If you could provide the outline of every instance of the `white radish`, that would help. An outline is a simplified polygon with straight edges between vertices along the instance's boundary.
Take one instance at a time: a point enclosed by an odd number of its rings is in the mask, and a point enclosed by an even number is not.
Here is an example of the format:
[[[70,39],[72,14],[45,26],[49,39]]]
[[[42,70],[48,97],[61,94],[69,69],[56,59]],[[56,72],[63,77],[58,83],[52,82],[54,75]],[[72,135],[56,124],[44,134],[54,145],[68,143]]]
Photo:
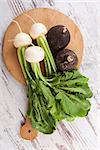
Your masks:
[[[31,45],[32,41],[31,37],[27,34],[23,32],[22,32],[20,33],[19,33],[15,36],[14,41],[13,43],[16,48],[23,46],[26,46]]]
[[[37,63],[43,60],[44,58],[44,51],[41,47],[37,46],[30,46],[32,47],[28,47],[25,52],[25,58],[28,62],[33,63],[31,62],[36,63]]]
[[[45,25],[41,23],[34,23],[31,28],[29,32],[30,36],[34,39],[36,39],[40,36],[45,35],[47,33],[47,29]]]
[[[22,32],[21,28],[19,24],[16,20],[13,20],[14,24],[15,22],[18,27],[20,32],[20,33],[17,34],[13,40],[9,40],[9,41],[13,41],[14,46],[17,48],[23,46],[27,46],[32,44],[32,40],[30,36],[26,33]]]
[[[45,36],[47,33],[47,29],[45,25],[41,23],[35,22],[33,18],[29,15],[27,14],[23,14],[30,19],[31,19],[32,23],[33,21],[33,25],[32,25],[30,30],[29,32],[30,36],[34,39],[36,39],[38,45],[42,47],[44,50],[47,57],[43,58],[46,60],[44,60],[45,66],[47,68],[49,69],[46,69],[46,73],[47,75],[52,73],[52,70],[53,69],[54,72],[56,72],[56,65],[54,59],[50,50],[50,48],[48,44],[47,40]],[[50,64],[52,67],[52,69],[50,68]]]

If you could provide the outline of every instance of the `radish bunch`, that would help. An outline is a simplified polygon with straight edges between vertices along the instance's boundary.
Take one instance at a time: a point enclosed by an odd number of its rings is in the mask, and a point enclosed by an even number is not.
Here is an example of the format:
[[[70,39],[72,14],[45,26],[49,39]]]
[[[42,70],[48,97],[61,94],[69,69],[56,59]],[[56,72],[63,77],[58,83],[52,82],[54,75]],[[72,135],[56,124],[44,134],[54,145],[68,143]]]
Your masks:
[[[74,68],[77,63],[77,59],[76,55],[69,50],[68,49],[66,54],[66,50],[62,50],[62,52],[58,52],[57,57],[57,65],[59,66],[60,63],[60,70],[64,68],[65,68],[64,72],[60,72],[57,70],[55,62],[45,35],[47,34],[47,29],[45,25],[41,23],[33,23],[29,31],[29,34],[24,33],[20,28],[18,22],[14,21],[17,25],[19,27],[20,33],[18,33],[15,37],[13,41],[14,46],[19,49],[17,51],[19,62],[21,66],[24,76],[26,80],[28,92],[27,95],[29,99],[29,105],[27,115],[28,117],[31,121],[33,127],[46,134],[50,134],[51,133],[55,130],[58,123],[64,119],[68,121],[72,121],[73,120],[77,117],[83,117],[87,115],[91,105],[88,99],[92,97],[92,93],[88,85],[88,78],[87,78],[80,74],[78,70],[73,70],[66,72],[66,67],[67,69],[69,68],[64,65],[68,65],[64,63],[66,58],[70,66],[74,61]],[[59,32],[60,33],[62,38],[65,36],[69,38],[69,33],[64,27],[63,30],[63,35],[61,34],[62,28],[62,26],[59,27],[61,28]],[[46,73],[45,76],[43,75],[40,66],[40,61],[44,61]],[[32,43],[32,39],[37,41],[38,46],[36,46]],[[63,48],[62,41],[59,46],[59,41],[58,44],[56,48],[59,47]],[[64,41],[64,46],[65,46],[67,42],[67,45],[69,40],[65,40],[67,41]],[[49,31],[50,37],[51,39],[51,34]],[[30,16],[26,15],[26,16],[30,18]],[[31,20],[34,22],[32,18]],[[54,33],[54,29],[53,27],[53,31]],[[58,30],[57,27],[56,30]],[[71,56],[68,55],[70,54]]]

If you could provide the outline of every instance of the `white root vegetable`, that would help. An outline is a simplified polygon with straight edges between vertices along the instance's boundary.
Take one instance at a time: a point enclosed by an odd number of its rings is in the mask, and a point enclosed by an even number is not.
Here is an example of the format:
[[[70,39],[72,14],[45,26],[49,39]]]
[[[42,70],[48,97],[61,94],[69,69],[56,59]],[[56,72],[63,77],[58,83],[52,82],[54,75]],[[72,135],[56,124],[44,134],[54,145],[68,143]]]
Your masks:
[[[20,33],[19,33],[15,36],[14,41],[13,43],[16,48],[23,46],[26,46],[31,45],[32,41],[31,37],[27,34],[23,32],[22,32]]]
[[[32,40],[30,36],[27,34],[23,32],[22,31],[20,26],[18,22],[14,20],[12,21],[15,22],[17,25],[19,29],[20,33],[18,33],[15,37],[13,41],[14,46],[17,48],[22,46],[26,46],[31,45],[34,45],[27,48],[25,52],[25,58],[28,62],[32,63],[30,62],[37,63],[43,60],[44,58],[44,51],[41,47],[37,46],[33,46],[35,45],[32,44]]]
[[[40,36],[42,36],[46,34],[47,33],[47,29],[45,25],[41,23],[37,22],[29,15],[25,13],[26,14],[22,14],[24,15],[30,19],[33,23],[33,26],[32,24],[31,28],[29,32],[30,36],[34,39],[36,39]]]
[[[46,38],[45,35],[47,33],[47,29],[45,25],[41,23],[36,23],[33,18],[29,15],[27,14],[23,14],[30,19],[31,19],[31,20],[33,23],[33,25],[32,25],[29,33],[32,38],[35,39],[36,39],[38,45],[44,49],[46,56],[44,59],[44,62],[46,70],[46,74],[47,76],[53,72],[51,71],[56,72],[56,65],[54,59],[50,50],[50,47],[49,46]],[[51,65],[52,67],[49,66]]]
[[[25,58],[28,62],[33,63],[31,62],[36,63],[37,63],[43,60],[44,58],[44,51],[41,47],[37,46],[30,46],[32,47],[28,47],[25,52]]]
[[[8,41],[13,41],[14,46],[17,48],[21,47],[22,46],[27,46],[32,44],[32,40],[30,36],[27,34],[23,32],[22,31],[22,30],[19,24],[16,20],[11,21],[14,22],[17,26],[19,30],[19,32],[15,37],[15,38]]]
[[[47,29],[45,25],[41,23],[34,23],[31,28],[29,33],[30,35],[33,39],[37,39],[39,36],[44,35],[47,33]]]

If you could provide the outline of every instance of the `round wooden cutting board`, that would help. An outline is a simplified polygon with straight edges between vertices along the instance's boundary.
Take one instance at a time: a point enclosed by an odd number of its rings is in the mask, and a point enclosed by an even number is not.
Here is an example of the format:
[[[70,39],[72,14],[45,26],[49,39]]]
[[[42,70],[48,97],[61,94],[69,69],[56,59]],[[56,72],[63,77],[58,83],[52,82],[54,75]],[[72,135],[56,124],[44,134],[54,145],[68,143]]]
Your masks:
[[[19,16],[14,19],[19,23],[23,32],[29,33],[32,23],[33,24],[31,20],[26,16],[23,14],[27,14],[31,16],[36,22],[40,22],[46,25],[46,26],[49,30],[52,26],[57,25],[64,25],[68,28],[69,32],[70,30],[71,38],[70,42],[67,47],[68,48],[72,50],[77,54],[78,58],[78,66],[76,67],[79,67],[81,63],[83,54],[83,39],[81,33],[79,29],[71,19],[58,11],[52,9],[44,8],[36,8],[38,9],[33,9],[26,12],[25,12]],[[19,31],[18,27],[13,21],[9,26],[5,34],[4,41],[3,49],[3,53],[4,61],[9,71],[13,76],[13,77],[21,83],[25,84],[25,80],[22,73],[20,65],[18,61],[17,54],[17,49],[13,47],[13,42],[10,42],[8,41],[14,39],[15,35],[20,32]]]

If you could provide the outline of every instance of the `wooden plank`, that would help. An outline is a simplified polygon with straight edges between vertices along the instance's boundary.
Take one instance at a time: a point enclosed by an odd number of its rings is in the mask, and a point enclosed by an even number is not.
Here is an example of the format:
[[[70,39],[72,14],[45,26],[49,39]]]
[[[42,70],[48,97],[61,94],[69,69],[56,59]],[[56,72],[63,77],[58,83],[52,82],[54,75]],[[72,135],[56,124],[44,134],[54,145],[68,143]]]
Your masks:
[[[99,13],[100,3],[98,2],[86,2],[88,3],[80,2],[74,2],[70,0],[68,3],[64,0],[60,1],[56,0],[51,0],[52,6],[48,0],[27,0],[29,1],[23,0],[0,0],[0,30],[1,28],[0,35],[0,150],[97,150],[97,136],[100,131],[100,127],[97,127],[97,124],[99,124],[100,116],[99,118],[100,110],[100,79],[99,75],[100,69],[100,53],[99,51],[100,47],[99,43],[97,46],[96,42],[100,43],[97,34],[97,25],[100,25],[99,18],[100,20],[100,11]],[[60,124],[54,134],[50,135],[44,135],[40,133],[38,138],[34,141],[30,142],[21,139],[19,133],[20,123],[24,120],[20,113],[19,109],[25,114],[27,107],[27,100],[25,92],[25,87],[15,81],[9,73],[6,68],[2,60],[2,46],[3,36],[6,29],[9,24],[14,17],[18,15],[25,10],[28,10],[34,7],[50,7],[55,8],[59,10],[72,18],[79,27],[82,32],[84,37],[85,49],[84,60],[81,69],[83,73],[91,78],[90,85],[93,91],[94,95],[92,99],[92,108],[87,119],[79,119],[72,123],[64,122]],[[98,145],[100,143],[98,139]],[[98,149],[99,150],[99,146]]]

